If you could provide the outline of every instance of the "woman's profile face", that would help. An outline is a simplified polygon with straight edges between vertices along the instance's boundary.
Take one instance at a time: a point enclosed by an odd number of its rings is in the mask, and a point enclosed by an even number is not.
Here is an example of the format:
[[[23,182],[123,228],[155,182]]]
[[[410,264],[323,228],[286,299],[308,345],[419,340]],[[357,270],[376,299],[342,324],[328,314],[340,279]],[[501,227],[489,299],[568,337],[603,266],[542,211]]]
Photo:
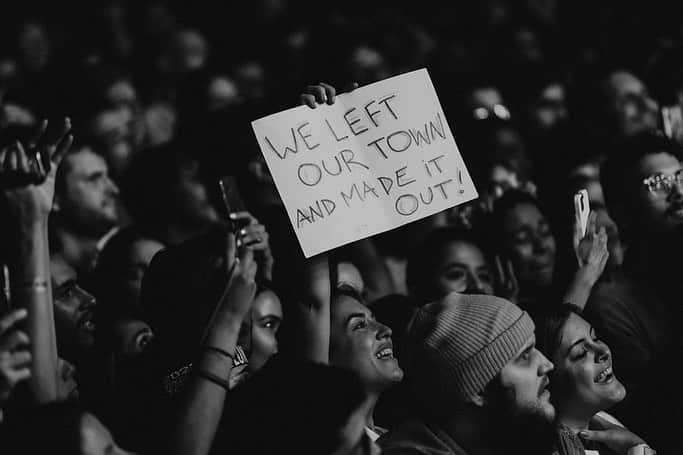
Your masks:
[[[561,408],[565,402],[572,406],[578,406],[589,415],[606,409],[623,400],[627,391],[617,378],[613,370],[611,353],[607,345],[597,338],[594,330],[587,321],[572,312],[561,330],[561,343],[551,359],[555,366],[554,379],[550,381],[553,387],[552,395]]]
[[[504,241],[517,276],[521,283],[538,287],[547,287],[552,283],[555,265],[556,244],[548,222],[538,208],[532,203],[524,202],[517,204],[503,219]]]

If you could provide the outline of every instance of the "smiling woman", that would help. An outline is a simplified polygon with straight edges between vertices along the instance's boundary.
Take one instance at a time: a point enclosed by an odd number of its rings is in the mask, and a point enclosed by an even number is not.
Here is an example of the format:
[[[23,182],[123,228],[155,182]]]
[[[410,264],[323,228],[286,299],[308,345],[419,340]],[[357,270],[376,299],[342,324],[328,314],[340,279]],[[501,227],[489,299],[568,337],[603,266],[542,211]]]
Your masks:
[[[342,286],[337,289],[331,306],[330,347],[330,364],[353,371],[360,378],[368,396],[364,407],[367,411],[366,428],[375,440],[384,430],[375,426],[373,418],[374,408],[380,394],[402,380],[403,373],[394,355],[391,329],[375,319],[370,309],[362,303],[360,295],[353,289]]]
[[[622,452],[604,441],[600,443],[580,438],[586,430],[609,427],[622,434],[630,447],[642,443],[641,439],[621,426],[614,424],[615,420],[603,412],[622,401],[626,395],[626,390],[616,376],[609,347],[599,339],[595,331],[587,321],[582,318],[577,308],[567,303],[553,308],[545,314],[537,330],[540,349],[550,358],[556,368],[550,374],[551,401],[555,407],[558,427],[558,447],[560,454],[578,453],[577,450],[598,450],[602,453],[617,453]]]

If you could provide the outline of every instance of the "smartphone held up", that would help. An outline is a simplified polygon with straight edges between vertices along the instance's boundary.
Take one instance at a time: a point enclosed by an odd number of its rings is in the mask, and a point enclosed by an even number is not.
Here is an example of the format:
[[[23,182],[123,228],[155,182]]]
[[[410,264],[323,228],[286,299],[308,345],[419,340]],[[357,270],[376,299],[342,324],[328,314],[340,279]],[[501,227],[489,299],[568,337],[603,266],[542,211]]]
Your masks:
[[[234,176],[226,176],[221,178],[218,183],[224,208],[225,208],[230,230],[237,233],[242,227],[229,216],[235,213],[242,212],[246,210],[244,203],[238,188],[236,180]]]
[[[580,223],[581,231],[581,237],[583,238],[586,234],[588,222],[590,211],[590,205],[589,200],[588,193],[586,189],[580,189],[574,196],[574,203],[575,213]]]

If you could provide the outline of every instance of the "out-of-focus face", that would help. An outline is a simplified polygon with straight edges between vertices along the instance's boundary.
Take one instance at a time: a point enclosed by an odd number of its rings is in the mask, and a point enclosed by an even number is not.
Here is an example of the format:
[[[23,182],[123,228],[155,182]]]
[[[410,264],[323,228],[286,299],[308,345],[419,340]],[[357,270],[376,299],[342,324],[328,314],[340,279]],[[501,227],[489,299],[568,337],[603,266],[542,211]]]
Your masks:
[[[355,77],[353,80],[363,84],[373,82],[387,78],[390,74],[384,56],[375,48],[364,45],[361,45],[354,49],[350,58],[349,64]]]
[[[164,245],[152,239],[139,239],[130,246],[127,259],[124,270],[121,271],[124,281],[122,284],[125,288],[126,295],[127,295],[136,302],[139,298],[143,277],[152,259],[157,252],[164,248]]]
[[[550,130],[567,119],[568,114],[565,99],[565,91],[563,86],[559,83],[552,83],[545,88],[541,93],[537,101],[532,108],[532,120],[535,126],[542,130]]]
[[[240,99],[240,95],[237,87],[233,80],[225,76],[217,76],[211,80],[207,89],[208,110],[214,110],[224,108],[238,103]]]
[[[440,253],[435,272],[435,284],[440,296],[453,291],[468,294],[479,294],[494,295],[494,279],[492,271],[481,250],[470,242],[454,241],[445,245]]]
[[[126,357],[135,357],[141,354],[154,338],[153,332],[148,324],[140,320],[134,319],[123,319],[115,322],[113,326],[113,334],[116,353]]]
[[[494,165],[491,170],[490,177],[491,196],[494,200],[501,197],[507,190],[514,189],[518,189],[521,187],[521,183],[516,172],[509,169],[501,165]]]
[[[65,179],[65,187],[63,191],[56,195],[55,207],[68,223],[81,231],[85,231],[94,236],[101,236],[105,234],[119,222],[119,218],[117,208],[118,188],[109,177],[107,165],[102,157],[96,154],[90,148],[84,148],[66,156],[62,165],[67,169]]]
[[[278,344],[276,336],[283,318],[281,302],[275,293],[269,290],[265,290],[257,295],[252,305],[252,324],[251,328],[252,332],[252,338],[251,351],[249,359],[249,371],[252,372],[258,371],[278,350]]]
[[[80,431],[80,450],[79,455],[133,455],[132,453],[124,450],[117,446],[109,430],[92,414],[87,413],[81,418]]]
[[[59,344],[69,351],[74,350],[81,352],[91,349],[95,341],[95,328],[94,315],[96,304],[95,298],[76,283],[76,272],[57,256],[53,256],[51,260],[51,268],[55,323]]]
[[[650,95],[644,83],[632,74],[624,71],[618,71],[609,76],[604,84],[609,99],[611,112],[616,121],[617,131],[620,135],[629,136],[642,131],[652,130],[658,127],[658,104]]]
[[[510,113],[503,101],[502,96],[498,90],[494,87],[481,87],[473,90],[468,101],[468,107],[473,114],[474,118],[480,120],[495,117],[505,120],[509,119]]]
[[[538,287],[545,287],[551,284],[553,278],[555,263],[556,244],[548,222],[535,205],[530,203],[520,203],[507,213],[503,221],[503,227],[506,246],[513,264],[516,275],[522,285],[526,284]]]
[[[624,399],[626,391],[613,372],[611,353],[607,345],[598,339],[593,328],[581,317],[572,313],[562,328],[559,349],[551,356],[556,369],[553,375],[553,400],[556,405],[559,416],[589,417],[608,408]]]
[[[337,448],[331,455],[378,455],[382,452],[377,444],[370,439],[365,429],[366,417],[367,412],[362,405],[356,410],[352,414],[345,425],[339,433],[340,444]]]
[[[247,61],[238,66],[235,70],[234,77],[236,83],[240,94],[249,99],[261,99],[266,95],[265,91],[266,73],[262,63],[255,61]]]
[[[110,104],[115,105],[135,105],[138,100],[137,94],[135,88],[129,80],[122,79],[117,81],[116,81],[106,89],[105,97]]]
[[[176,57],[178,61],[179,68],[183,71],[192,71],[197,70],[203,67],[208,55],[208,46],[203,36],[195,30],[183,30],[176,35]]]
[[[219,216],[211,201],[206,187],[200,178],[199,169],[199,165],[196,161],[182,166],[179,172],[179,180],[175,192],[177,204],[175,205],[180,223],[191,226],[195,226],[203,227],[219,221]]]
[[[666,233],[683,223],[683,186],[679,183],[674,183],[671,189],[667,189],[662,183],[657,183],[660,177],[672,176],[683,168],[677,158],[667,153],[660,153],[647,155],[640,160],[637,168],[638,182],[633,183],[640,186],[638,197],[638,202],[631,216],[636,218],[642,229],[648,233],[653,234]],[[652,177],[652,183],[648,186],[642,183],[642,179]]]
[[[45,29],[42,25],[36,22],[28,22],[22,27],[19,38],[19,46],[25,63],[31,70],[36,71],[43,69],[49,62],[51,47],[49,39]]]
[[[135,115],[131,107],[127,105],[120,104],[120,106],[103,110],[96,114],[92,121],[92,132],[103,145],[103,153],[106,157],[109,168],[114,175],[121,176],[127,168],[134,154],[136,139]],[[132,95],[129,93],[125,93],[122,87],[119,93],[111,93],[111,97],[125,97]]]
[[[500,372],[500,381],[507,397],[509,405],[513,407],[512,414],[525,415],[533,414],[542,417],[551,422],[555,415],[555,409],[550,402],[550,398],[548,373],[553,370],[553,364],[539,351],[535,347],[535,340],[533,336],[520,350],[516,355]]]
[[[522,27],[514,33],[513,38],[515,50],[521,60],[527,62],[538,62],[543,60],[543,53],[537,36],[532,29]]]
[[[330,364],[350,369],[356,373],[367,388],[376,392],[381,392],[396,382],[400,382],[403,376],[403,372],[394,356],[391,335],[391,329],[375,320],[370,310],[364,305],[353,297],[343,295],[336,298],[332,305],[330,344]]]
[[[57,396],[59,401],[67,401],[78,400],[79,394],[78,385],[76,379],[76,369],[71,363],[64,359],[58,357],[58,362],[57,367],[58,371],[57,380],[57,388],[58,386]]]

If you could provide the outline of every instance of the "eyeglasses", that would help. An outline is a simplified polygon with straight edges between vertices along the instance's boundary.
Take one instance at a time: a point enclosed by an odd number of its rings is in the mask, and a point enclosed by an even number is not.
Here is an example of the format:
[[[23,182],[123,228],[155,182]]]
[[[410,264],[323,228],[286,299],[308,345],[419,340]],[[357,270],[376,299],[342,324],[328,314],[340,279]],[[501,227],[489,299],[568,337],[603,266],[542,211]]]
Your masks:
[[[479,107],[473,110],[473,115],[476,120],[483,120],[487,119],[491,117],[495,117],[501,120],[507,121],[511,118],[511,114],[507,107],[501,104],[496,104],[490,109],[483,107]]]
[[[664,195],[668,195],[674,188],[676,186],[683,189],[683,168],[672,174],[665,174],[659,173],[653,174],[643,179],[642,183],[648,190],[651,194]]]

